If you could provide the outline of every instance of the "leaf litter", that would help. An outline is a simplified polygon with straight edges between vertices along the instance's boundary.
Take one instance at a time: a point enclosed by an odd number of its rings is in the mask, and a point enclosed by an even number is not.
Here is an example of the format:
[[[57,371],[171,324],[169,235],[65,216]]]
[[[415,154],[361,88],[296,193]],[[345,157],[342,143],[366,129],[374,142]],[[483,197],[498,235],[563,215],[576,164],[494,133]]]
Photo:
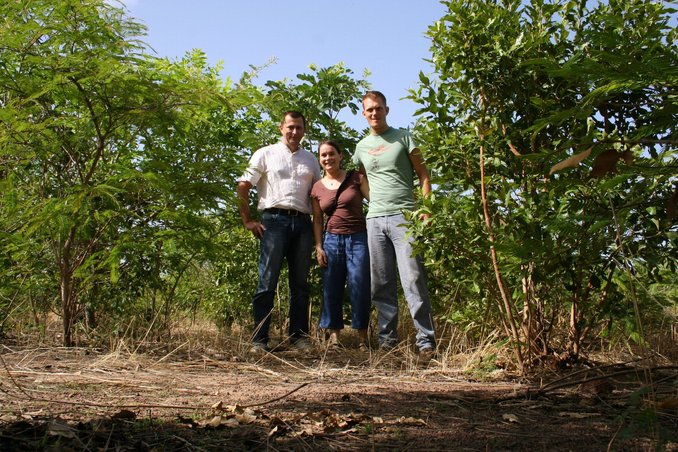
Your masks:
[[[408,356],[347,356],[277,356],[271,360],[251,361],[247,357],[231,356],[227,358],[179,356],[157,358],[135,354],[132,360],[83,350],[36,350],[6,347],[2,355],[5,374],[0,381],[0,450],[10,450],[67,448],[73,450],[193,450],[226,448],[230,450],[362,450],[375,448],[421,450],[554,450],[649,449],[660,444],[667,450],[678,450],[678,415],[673,404],[677,370],[667,365],[656,373],[668,388],[666,403],[653,402],[643,395],[632,397],[640,389],[631,372],[615,368],[609,373],[615,377],[604,387],[590,384],[603,378],[573,371],[571,379],[553,377],[551,385],[508,374],[504,381],[471,381],[458,369],[444,368],[435,362],[424,368],[406,365]],[[647,419],[645,408],[657,407],[656,420],[651,429],[642,430],[642,421]]]

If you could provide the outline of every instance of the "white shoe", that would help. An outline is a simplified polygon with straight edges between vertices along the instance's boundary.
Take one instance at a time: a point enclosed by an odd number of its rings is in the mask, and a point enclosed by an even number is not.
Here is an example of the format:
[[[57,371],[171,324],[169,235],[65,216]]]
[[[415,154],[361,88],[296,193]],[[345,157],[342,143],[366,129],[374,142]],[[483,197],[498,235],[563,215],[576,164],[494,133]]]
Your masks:
[[[269,352],[270,348],[266,344],[258,342],[254,342],[251,347],[249,351],[250,355],[263,355]]]
[[[311,343],[308,339],[304,338],[300,338],[302,339],[298,339],[291,344],[293,348],[299,351],[308,351],[313,349],[313,347]]]

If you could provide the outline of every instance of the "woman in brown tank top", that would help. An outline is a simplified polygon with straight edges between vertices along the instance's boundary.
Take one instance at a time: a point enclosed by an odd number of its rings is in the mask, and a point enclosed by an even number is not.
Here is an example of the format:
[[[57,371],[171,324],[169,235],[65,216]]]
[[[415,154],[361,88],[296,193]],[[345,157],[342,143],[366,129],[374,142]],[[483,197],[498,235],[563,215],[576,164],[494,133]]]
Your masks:
[[[316,257],[323,270],[323,300],[321,312],[320,327],[329,333],[329,345],[340,348],[339,335],[344,326],[343,312],[344,287],[347,286],[351,306],[352,320],[351,325],[358,333],[360,348],[366,350],[368,345],[367,332],[371,305],[370,298],[370,275],[365,216],[363,210],[363,199],[368,198],[368,188],[367,179],[361,174],[341,169],[342,153],[340,148],[335,142],[325,141],[319,145],[319,160],[325,174],[323,178],[314,184],[311,193],[313,209],[313,227],[316,246]]]

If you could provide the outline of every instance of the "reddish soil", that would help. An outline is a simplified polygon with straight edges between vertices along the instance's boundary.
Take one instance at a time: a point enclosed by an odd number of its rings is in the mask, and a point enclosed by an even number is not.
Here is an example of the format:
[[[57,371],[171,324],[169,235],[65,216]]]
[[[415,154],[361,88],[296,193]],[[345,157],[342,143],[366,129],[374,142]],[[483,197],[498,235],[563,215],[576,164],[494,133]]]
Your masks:
[[[505,372],[496,372],[502,381],[477,381],[442,362],[417,363],[414,355],[401,351],[387,355],[347,350],[325,354],[322,350],[303,355],[293,351],[282,351],[256,358],[241,352],[226,355],[205,351],[187,351],[183,348],[166,353],[103,352],[91,349],[29,348],[0,342],[0,450],[434,450],[477,451],[484,450],[579,451],[678,449],[678,413],[670,401],[676,398],[678,369],[670,366],[643,373],[622,365],[575,373],[573,369],[548,377],[554,381],[570,372],[572,376],[545,387],[546,381],[519,379]],[[641,392],[639,379],[652,377],[652,400]]]

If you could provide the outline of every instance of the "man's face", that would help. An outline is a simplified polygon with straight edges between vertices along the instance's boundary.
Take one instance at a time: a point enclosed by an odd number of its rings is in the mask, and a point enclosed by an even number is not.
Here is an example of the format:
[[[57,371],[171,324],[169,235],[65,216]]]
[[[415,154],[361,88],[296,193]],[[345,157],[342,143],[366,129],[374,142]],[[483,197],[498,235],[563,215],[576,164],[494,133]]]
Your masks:
[[[297,118],[294,118],[288,115],[280,126],[280,130],[283,138],[283,142],[293,151],[299,150],[298,149],[305,132],[303,120],[301,117]]]
[[[368,97],[363,100],[363,115],[367,121],[369,127],[373,130],[379,132],[383,131],[387,126],[386,119],[389,109],[383,102],[383,101],[377,98]]]

